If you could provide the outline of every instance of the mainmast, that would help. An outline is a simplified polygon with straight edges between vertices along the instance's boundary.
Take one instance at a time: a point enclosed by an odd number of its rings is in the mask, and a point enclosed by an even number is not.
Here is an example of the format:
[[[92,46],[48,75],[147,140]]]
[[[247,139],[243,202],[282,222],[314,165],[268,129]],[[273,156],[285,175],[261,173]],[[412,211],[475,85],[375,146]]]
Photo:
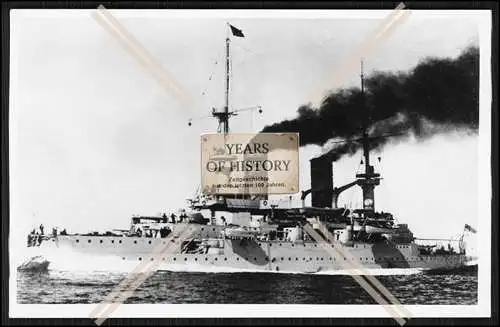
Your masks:
[[[364,83],[363,60],[361,62],[361,71],[360,75],[361,81],[361,106],[364,111],[363,120],[363,131],[362,142],[365,165],[365,172],[361,174],[355,174],[358,179],[358,184],[361,186],[363,194],[363,209],[373,212],[375,210],[374,195],[374,187],[380,184],[380,174],[374,173],[374,167],[370,165],[369,140],[367,129],[369,124],[369,117],[368,108],[366,105],[364,90]]]

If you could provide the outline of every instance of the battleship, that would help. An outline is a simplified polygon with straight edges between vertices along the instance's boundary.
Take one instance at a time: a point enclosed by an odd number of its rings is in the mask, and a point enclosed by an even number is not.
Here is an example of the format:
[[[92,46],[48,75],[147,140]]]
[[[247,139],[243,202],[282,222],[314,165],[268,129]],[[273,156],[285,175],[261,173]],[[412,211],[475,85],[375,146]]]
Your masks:
[[[472,226],[465,225],[463,234],[458,241],[458,248],[421,242],[415,237],[407,224],[399,223],[392,213],[375,210],[375,188],[380,184],[381,176],[370,162],[370,138],[365,127],[357,142],[362,142],[364,171],[354,175],[354,180],[346,185],[333,186],[333,160],[327,156],[310,159],[311,188],[300,192],[301,205],[294,205],[286,201],[271,201],[266,194],[251,194],[237,197],[233,194],[206,194],[200,189],[181,212],[161,214],[157,216],[131,216],[129,229],[117,229],[105,232],[69,233],[65,230],[54,229],[48,234],[43,225],[31,231],[27,238],[27,248],[44,250],[70,249],[75,256],[82,254],[117,258],[129,262],[160,261],[159,269],[167,270],[174,266],[184,267],[188,270],[194,268],[222,268],[269,272],[317,273],[317,272],[343,270],[346,262],[356,261],[359,267],[370,269],[417,268],[430,270],[452,269],[466,265],[473,259],[466,251],[464,236],[467,232],[476,232]],[[210,115],[218,120],[218,133],[229,133],[229,119],[239,111],[230,111],[229,101],[230,65],[230,33],[225,41],[225,106],[219,110],[213,109]],[[360,187],[362,191],[362,207],[355,209],[339,206],[338,201],[340,193],[353,187]],[[17,268],[23,270],[46,268],[50,265],[42,256],[35,256]],[[243,36],[242,31],[230,25],[233,36]],[[361,69],[361,93],[363,94],[363,73]],[[336,249],[337,256],[324,248]],[[249,109],[262,112],[262,108],[258,106]],[[305,206],[306,200],[310,195],[311,205]],[[193,119],[187,123],[192,126]]]

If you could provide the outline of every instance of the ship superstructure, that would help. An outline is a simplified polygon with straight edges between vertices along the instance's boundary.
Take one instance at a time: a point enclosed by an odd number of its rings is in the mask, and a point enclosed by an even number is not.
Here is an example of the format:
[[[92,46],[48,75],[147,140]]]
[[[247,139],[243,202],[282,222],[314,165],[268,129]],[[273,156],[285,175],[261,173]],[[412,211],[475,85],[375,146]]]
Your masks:
[[[302,205],[294,205],[286,201],[272,201],[264,194],[237,197],[233,195],[206,195],[201,192],[191,199],[186,209],[181,212],[156,216],[135,216],[131,218],[130,228],[102,233],[70,233],[54,230],[48,235],[42,230],[28,234],[28,246],[43,248],[71,248],[76,254],[81,253],[103,256],[114,256],[126,261],[161,260],[161,269],[168,269],[172,266],[185,265],[187,270],[191,267],[220,267],[266,271],[284,271],[308,273],[342,269],[343,262],[354,258],[365,268],[407,268],[448,269],[462,266],[469,260],[462,241],[458,249],[419,244],[406,224],[397,223],[392,214],[375,211],[375,187],[380,184],[381,177],[370,163],[370,137],[367,132],[368,115],[363,124],[360,138],[353,141],[362,143],[364,166],[364,172],[355,175],[355,180],[343,186],[334,187],[332,159],[327,155],[310,160],[311,178],[311,188],[301,192]],[[226,40],[226,73],[225,104],[221,111],[214,108],[211,115],[218,120],[220,133],[229,133],[229,120],[238,110],[231,111],[229,106],[230,60],[230,36]],[[362,209],[339,208],[338,199],[341,192],[358,185],[362,190]],[[340,250],[341,256],[331,256],[313,236],[314,232],[324,237],[322,242]],[[361,95],[364,95],[363,71],[361,71]],[[305,206],[305,198],[311,195],[311,206]],[[162,246],[169,249],[158,254],[157,248]],[[262,109],[258,106],[242,110]],[[235,28],[229,25],[234,36]],[[333,239],[325,236],[331,234]]]

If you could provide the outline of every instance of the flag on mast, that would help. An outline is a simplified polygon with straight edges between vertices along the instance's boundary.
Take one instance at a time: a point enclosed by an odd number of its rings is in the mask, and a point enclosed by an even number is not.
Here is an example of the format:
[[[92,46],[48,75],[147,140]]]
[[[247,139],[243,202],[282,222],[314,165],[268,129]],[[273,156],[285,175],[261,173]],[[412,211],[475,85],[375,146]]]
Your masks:
[[[229,25],[231,29],[232,34],[237,37],[244,37],[244,35],[242,31],[242,30],[239,29],[230,24]]]
[[[469,225],[467,224],[465,224],[464,228],[466,228],[464,229],[471,232],[474,233],[478,232],[475,230],[477,229],[475,229]]]

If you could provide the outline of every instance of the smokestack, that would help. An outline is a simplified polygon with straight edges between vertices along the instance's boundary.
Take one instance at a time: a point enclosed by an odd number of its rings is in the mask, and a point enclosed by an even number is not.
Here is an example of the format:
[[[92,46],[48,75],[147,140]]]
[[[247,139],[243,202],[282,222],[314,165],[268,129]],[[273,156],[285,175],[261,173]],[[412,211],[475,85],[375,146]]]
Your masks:
[[[311,176],[311,205],[314,207],[319,207],[323,208],[332,206],[333,196],[333,180],[332,163],[331,159],[327,155],[326,157],[322,156],[323,157],[314,158],[310,160]]]

